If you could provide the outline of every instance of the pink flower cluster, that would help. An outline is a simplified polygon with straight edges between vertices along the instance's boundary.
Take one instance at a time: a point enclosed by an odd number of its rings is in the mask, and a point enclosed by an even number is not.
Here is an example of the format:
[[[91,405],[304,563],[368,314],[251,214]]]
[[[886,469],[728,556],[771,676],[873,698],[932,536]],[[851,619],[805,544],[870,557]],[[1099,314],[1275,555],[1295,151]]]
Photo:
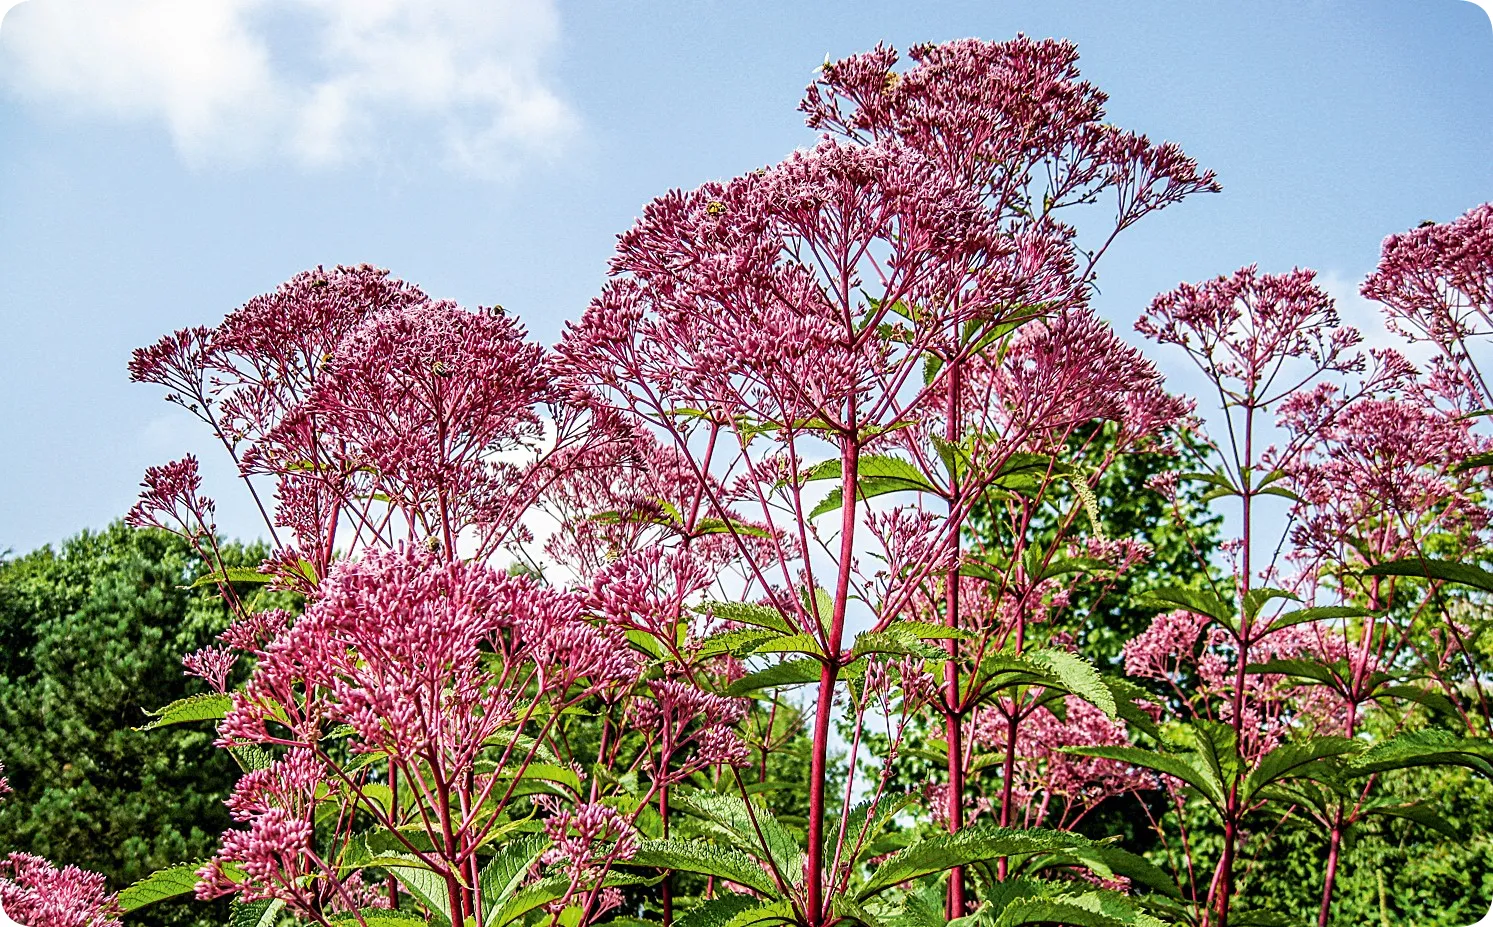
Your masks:
[[[107,891],[104,877],[72,866],[57,867],[42,858],[23,853],[12,853],[0,863],[0,907],[9,918],[26,927],[119,927],[121,912],[113,895]]]

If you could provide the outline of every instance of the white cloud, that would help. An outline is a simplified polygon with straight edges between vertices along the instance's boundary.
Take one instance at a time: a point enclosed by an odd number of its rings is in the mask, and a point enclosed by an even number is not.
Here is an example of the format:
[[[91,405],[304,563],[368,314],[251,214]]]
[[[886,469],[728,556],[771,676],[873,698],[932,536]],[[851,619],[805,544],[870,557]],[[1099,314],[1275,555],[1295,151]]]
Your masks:
[[[504,174],[523,158],[546,158],[574,131],[577,118],[549,84],[544,68],[560,31],[553,0],[27,0],[10,13],[0,47],[0,74],[11,93],[31,102],[85,116],[156,121],[163,124],[179,151],[191,162],[242,162],[267,156],[285,157],[309,167],[434,153],[453,166],[483,174]]]

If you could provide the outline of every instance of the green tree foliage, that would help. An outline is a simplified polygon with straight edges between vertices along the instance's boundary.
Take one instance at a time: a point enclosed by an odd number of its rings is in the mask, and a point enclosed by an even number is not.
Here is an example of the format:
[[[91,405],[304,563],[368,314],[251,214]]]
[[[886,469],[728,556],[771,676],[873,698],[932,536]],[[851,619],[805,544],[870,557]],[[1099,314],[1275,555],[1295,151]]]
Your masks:
[[[0,563],[0,756],[16,794],[0,806],[0,850],[29,852],[103,873],[116,890],[165,866],[209,856],[230,820],[222,802],[239,773],[226,752],[213,748],[211,726],[199,725],[144,732],[134,730],[148,720],[145,712],[204,689],[203,682],[183,675],[180,656],[208,644],[229,620],[215,587],[190,588],[205,567],[181,539],[162,531],[130,529],[117,522],[100,532],[83,532],[54,549],[48,547]],[[140,923],[162,925],[222,923],[224,911],[191,903],[159,906],[141,914]],[[229,546],[229,555],[240,564],[254,564],[263,555],[258,549]]]

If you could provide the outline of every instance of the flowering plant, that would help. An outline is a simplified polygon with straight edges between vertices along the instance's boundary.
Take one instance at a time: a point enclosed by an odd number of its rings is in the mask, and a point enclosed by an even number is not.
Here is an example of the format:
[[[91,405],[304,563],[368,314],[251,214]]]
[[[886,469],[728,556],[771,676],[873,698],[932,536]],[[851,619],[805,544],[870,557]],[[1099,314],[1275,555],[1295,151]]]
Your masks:
[[[166,897],[232,898],[236,923],[535,925],[1123,925],[1263,923],[1248,897],[1246,857],[1288,824],[1318,828],[1326,845],[1319,924],[1327,927],[1344,843],[1373,815],[1442,826],[1425,807],[1394,795],[1396,770],[1458,763],[1493,777],[1489,713],[1471,627],[1493,576],[1479,567],[1489,519],[1480,481],[1493,451],[1474,418],[1493,401],[1477,369],[1493,278],[1489,207],[1391,239],[1363,291],[1439,354],[1425,373],[1388,348],[1365,351],[1310,271],[1241,271],[1157,296],[1136,328],[1194,362],[1220,403],[1203,417],[1091,308],[1101,260],[1122,231],[1217,182],[1176,147],[1112,126],[1070,43],[1019,38],[914,47],[906,64],[887,46],[826,65],[800,105],[820,140],[759,171],[658,197],[618,240],[608,283],[550,351],[499,307],[471,312],[369,266],[310,269],[209,326],[181,330],[135,353],[129,371],[198,418],[225,450],[264,519],[274,552],[255,570],[227,566],[195,457],[149,469],[130,523],[186,537],[236,617],[217,643],[182,660],[208,691],[160,709],[146,728],[208,721],[243,772],[227,803],[235,823],[214,856],[161,871],[112,897],[88,874],[13,855],[0,877],[0,898],[33,926],[101,924]],[[1170,460],[1151,485],[1190,533],[1186,482],[1237,507],[1236,536],[1137,603],[1159,613],[1110,666],[1085,652],[1096,601],[1150,563],[1147,540],[1110,532],[1103,479],[1142,452]],[[1121,801],[1146,813],[1161,847],[1145,856],[1089,835]],[[911,756],[934,777],[907,790],[898,770]],[[45,907],[65,896],[84,920]]]

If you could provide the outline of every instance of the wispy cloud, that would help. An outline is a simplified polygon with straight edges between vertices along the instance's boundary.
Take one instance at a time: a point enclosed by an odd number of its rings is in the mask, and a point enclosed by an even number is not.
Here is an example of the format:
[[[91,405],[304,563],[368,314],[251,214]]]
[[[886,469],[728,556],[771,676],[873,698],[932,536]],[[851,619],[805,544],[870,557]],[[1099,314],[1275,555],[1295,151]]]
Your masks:
[[[506,174],[525,159],[550,157],[576,129],[577,118],[549,81],[545,68],[560,35],[552,0],[30,0],[11,10],[0,38],[0,74],[12,95],[81,116],[156,121],[164,126],[180,153],[192,163],[241,163],[274,156],[314,167],[435,155],[452,167],[484,174]]]

